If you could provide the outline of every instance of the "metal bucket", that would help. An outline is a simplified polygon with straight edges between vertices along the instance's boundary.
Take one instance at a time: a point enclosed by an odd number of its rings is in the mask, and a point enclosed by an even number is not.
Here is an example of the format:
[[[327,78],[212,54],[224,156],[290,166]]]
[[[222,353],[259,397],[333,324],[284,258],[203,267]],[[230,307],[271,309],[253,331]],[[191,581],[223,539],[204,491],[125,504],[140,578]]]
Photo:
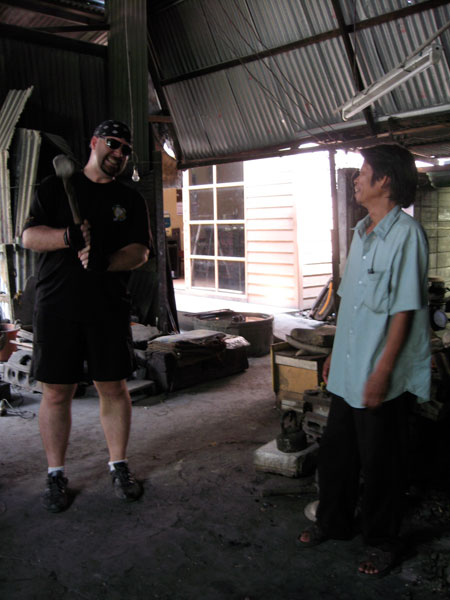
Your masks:
[[[273,342],[273,323],[274,319],[273,315],[258,313],[237,312],[227,309],[213,311],[200,313],[179,313],[179,317],[180,327],[185,330],[200,329],[210,329],[226,333],[230,335],[236,335],[244,337],[250,344],[248,351],[248,356],[261,356],[269,353],[271,345]]]

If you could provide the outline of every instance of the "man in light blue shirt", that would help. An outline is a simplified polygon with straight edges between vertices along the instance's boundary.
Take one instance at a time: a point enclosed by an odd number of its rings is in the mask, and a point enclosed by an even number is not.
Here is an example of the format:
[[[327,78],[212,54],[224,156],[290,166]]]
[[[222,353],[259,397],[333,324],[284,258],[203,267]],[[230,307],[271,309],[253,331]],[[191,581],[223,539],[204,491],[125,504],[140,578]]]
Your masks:
[[[323,377],[333,395],[326,429],[320,445],[319,464],[320,497],[316,525],[302,532],[299,539],[303,546],[312,546],[329,538],[348,539],[354,532],[354,516],[360,488],[360,471],[363,476],[361,500],[361,529],[368,552],[358,568],[360,572],[372,576],[386,573],[399,559],[401,547],[399,537],[406,470],[408,415],[412,400],[425,401],[429,399],[431,373],[428,316],[428,243],[420,224],[400,209],[413,203],[417,184],[417,172],[412,154],[398,145],[380,145],[360,151],[365,160],[354,185],[356,202],[368,209],[368,215],[357,224],[342,281],[338,291],[341,301],[332,356],[324,364]]]

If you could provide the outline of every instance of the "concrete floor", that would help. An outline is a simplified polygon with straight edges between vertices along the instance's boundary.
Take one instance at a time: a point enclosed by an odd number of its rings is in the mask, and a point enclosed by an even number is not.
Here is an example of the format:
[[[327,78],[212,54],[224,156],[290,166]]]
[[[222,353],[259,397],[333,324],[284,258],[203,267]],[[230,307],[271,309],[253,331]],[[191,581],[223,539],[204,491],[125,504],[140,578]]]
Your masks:
[[[359,536],[348,542],[329,541],[313,549],[298,549],[295,538],[307,521],[303,513],[304,506],[316,496],[313,479],[295,479],[255,471],[252,452],[279,434],[279,417],[271,385],[270,356],[251,358],[248,371],[173,393],[170,397],[153,396],[134,404],[129,457],[131,467],[145,483],[145,496],[134,504],[123,504],[113,496],[106,465],[107,453],[99,422],[97,398],[92,394],[74,400],[72,433],[66,468],[74,498],[71,506],[65,513],[50,514],[41,508],[40,499],[46,467],[38,429],[39,394],[14,394],[14,403],[29,419],[10,414],[0,419],[1,458],[0,485],[0,597],[5,600],[248,600],[385,599],[424,600],[448,597],[447,568],[450,563],[449,510],[447,490],[433,487],[441,475],[424,483],[420,494],[411,497],[405,531],[412,555],[393,573],[383,579],[373,580],[355,573],[361,554],[361,540]]]

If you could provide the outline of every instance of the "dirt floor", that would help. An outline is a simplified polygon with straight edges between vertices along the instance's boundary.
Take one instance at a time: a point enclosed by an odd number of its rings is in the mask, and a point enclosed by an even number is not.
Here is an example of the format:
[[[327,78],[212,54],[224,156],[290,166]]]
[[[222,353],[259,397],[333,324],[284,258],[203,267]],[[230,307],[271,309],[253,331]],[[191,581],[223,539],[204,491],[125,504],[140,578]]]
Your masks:
[[[400,567],[383,579],[374,579],[355,573],[362,547],[359,535],[349,542],[328,541],[313,549],[300,549],[296,544],[296,535],[308,522],[302,510],[315,496],[314,478],[296,479],[255,471],[252,453],[279,433],[279,417],[272,388],[269,356],[250,358],[248,371],[174,393],[170,397],[154,396],[134,404],[132,436],[129,448],[130,466],[145,483],[145,496],[134,504],[123,504],[113,496],[106,465],[107,453],[99,422],[97,400],[92,394],[74,401],[72,435],[66,466],[74,501],[65,513],[49,514],[39,505],[46,469],[38,428],[39,394],[18,394],[15,389],[13,406],[20,408],[27,419],[10,414],[0,419],[1,452],[0,493],[0,597],[5,600],[260,600],[373,599],[429,600],[449,597],[450,561],[448,439],[444,426],[428,423],[420,425],[413,466],[415,485],[409,494],[404,533],[411,553]]]

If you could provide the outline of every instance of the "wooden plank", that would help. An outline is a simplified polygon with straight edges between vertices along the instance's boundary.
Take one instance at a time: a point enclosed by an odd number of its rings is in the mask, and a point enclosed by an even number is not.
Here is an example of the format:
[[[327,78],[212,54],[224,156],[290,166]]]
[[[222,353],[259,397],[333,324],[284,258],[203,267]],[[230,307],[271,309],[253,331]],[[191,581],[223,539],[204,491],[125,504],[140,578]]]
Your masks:
[[[275,356],[275,364],[284,365],[308,370],[317,371],[317,365],[316,361],[301,359],[294,356],[289,356],[276,353]]]
[[[247,260],[247,273],[274,275],[285,275],[291,276],[295,275],[294,268],[293,264],[282,264],[276,263],[274,264],[266,262],[257,263],[249,262]]]
[[[279,287],[288,288],[293,288],[292,278],[288,276],[276,275],[265,276],[253,273],[248,273],[247,281],[249,285],[254,284],[266,285],[268,287],[275,288]]]
[[[296,295],[296,291],[291,288],[282,288],[276,289],[273,287],[269,287],[260,285],[248,284],[248,291],[249,301],[256,303],[269,304],[284,306],[291,306],[296,307],[297,296]]]
[[[304,277],[303,281],[304,283],[304,288],[308,288],[327,285],[326,284],[330,278],[330,274],[324,274],[326,275],[316,276],[310,276]]]
[[[268,264],[266,263],[274,264],[285,265],[283,264],[292,265],[293,263],[293,259],[291,251],[287,253],[277,252],[265,252],[267,251],[257,252],[253,251],[251,252],[247,252],[247,264],[253,264],[260,263],[263,265]]]
[[[246,208],[259,207],[265,207],[269,208],[278,207],[292,207],[294,203],[293,198],[291,194],[283,195],[277,195],[255,196],[253,197],[246,194],[245,201]]]
[[[272,241],[268,242],[264,240],[256,240],[252,241],[250,239],[247,248],[248,252],[258,252],[263,254],[276,253],[284,253],[288,256],[294,254],[295,248],[294,244],[292,242],[280,241]]]
[[[259,219],[268,219],[291,218],[295,218],[295,212],[292,206],[275,207],[273,206],[263,207],[259,206],[251,207],[247,206],[246,212],[248,220]]]
[[[318,275],[322,275],[331,274],[331,262],[326,262],[322,263],[314,264],[303,263],[303,276]]]
[[[286,196],[290,196],[292,200],[293,188],[292,182],[278,182],[274,183],[262,183],[257,185],[247,184],[246,187],[246,198],[261,198],[268,197],[272,198]]]
[[[247,220],[246,227],[248,232],[253,230],[274,231],[284,230],[287,231],[293,231],[294,223],[292,218],[283,219],[279,218],[277,219],[253,219]]]
[[[296,236],[294,231],[290,230],[276,231],[269,231],[247,230],[247,238],[248,242],[260,241],[263,242],[267,241],[270,242],[291,242],[295,241]]]

